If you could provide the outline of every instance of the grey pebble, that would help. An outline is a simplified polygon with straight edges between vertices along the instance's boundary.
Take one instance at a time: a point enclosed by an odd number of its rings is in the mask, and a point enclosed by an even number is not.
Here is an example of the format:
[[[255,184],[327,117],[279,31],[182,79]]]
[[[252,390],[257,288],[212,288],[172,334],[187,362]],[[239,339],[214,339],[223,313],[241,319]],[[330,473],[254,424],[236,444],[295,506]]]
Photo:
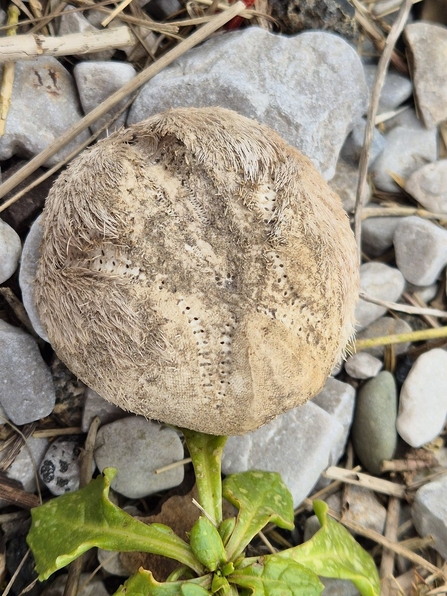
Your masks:
[[[52,412],[55,404],[55,392],[52,376],[40,353],[37,343],[34,338],[20,329],[0,320],[0,401],[9,419],[16,425],[21,425],[38,420],[47,416]]]
[[[13,228],[1,219],[0,220],[0,285],[11,277],[18,267],[21,251],[22,250],[20,238]]]
[[[80,12],[72,12],[75,6],[68,4],[62,12],[59,21],[59,36],[77,33],[81,33],[99,30]],[[111,48],[111,49],[97,52],[85,53],[75,56],[76,57],[82,60],[89,60],[102,61],[109,60],[115,53],[115,49]],[[102,15],[104,20],[106,15]]]
[[[397,108],[408,99],[412,96],[413,86],[410,79],[394,71],[388,71],[382,89],[379,102],[378,111],[379,114],[393,110]],[[366,81],[370,92],[372,92],[374,81],[377,71],[377,65],[364,65]]]
[[[357,340],[365,339],[395,334],[401,334],[411,332],[412,328],[407,321],[401,319],[388,316],[384,316],[376,320],[365,329],[357,334]],[[396,356],[405,353],[408,349],[410,344],[408,341],[403,343],[395,344],[394,348]],[[378,347],[369,348],[365,351],[379,358],[383,357],[385,346],[376,346]]]
[[[410,176],[406,181],[405,190],[427,210],[437,213],[447,213],[447,159],[443,159],[423,166],[414,172]]]
[[[409,444],[414,447],[419,447],[435,439],[443,429],[447,416],[447,352],[437,348],[420,355],[412,367],[403,384],[400,395],[399,413],[397,420],[397,430],[400,436]]]
[[[438,155],[436,130],[416,129],[399,126],[394,128],[385,135],[386,144],[382,152],[370,167],[370,172],[373,183],[378,189],[388,192],[395,192],[400,189],[391,177],[389,171],[405,179],[426,163],[435,161]]]
[[[447,501],[446,497],[447,491],[447,474],[440,478],[429,483],[420,488],[416,493],[414,502],[412,508],[412,516],[415,527],[421,538],[431,534],[434,538],[433,548],[435,548],[445,560],[447,557]]]
[[[378,374],[383,367],[382,361],[366,352],[360,352],[350,357],[346,360],[345,367],[346,372],[353,378],[358,379],[366,379],[374,377]]]
[[[343,146],[340,154],[343,159],[352,164],[358,165],[365,140],[366,118],[361,118],[355,123],[353,128],[346,140]],[[384,136],[374,127],[370,150],[369,165],[382,153],[386,143]]]
[[[172,429],[137,416],[128,416],[99,428],[95,446],[95,457],[96,463],[101,472],[107,467],[114,467],[118,469],[118,473],[112,483],[112,488],[118,492],[130,498],[140,498],[176,486],[182,482],[184,475],[184,465],[179,465],[168,471],[156,474],[154,470],[183,459],[184,455],[183,446],[178,434]]]
[[[358,392],[351,435],[355,451],[362,465],[370,472],[377,475],[381,474],[380,465],[382,460],[388,460],[393,457],[397,443],[396,421],[397,415],[397,393],[393,375],[386,371],[379,373],[376,377],[365,382]]]
[[[329,181],[329,185],[340,197],[342,201],[344,209],[349,213],[353,212],[355,207],[359,172],[358,167],[346,162],[344,159],[340,158],[337,163],[334,177]],[[371,189],[368,184],[366,191],[365,203],[370,199],[371,193]]]
[[[73,78],[56,58],[49,56],[15,62],[13,91],[4,135],[0,139],[0,160],[9,159],[13,154],[25,157],[33,157],[48,147],[83,116]],[[44,163],[46,167],[53,166],[70,153],[77,146],[88,138],[89,133],[84,131]]]
[[[298,506],[311,491],[323,471],[328,467],[333,447],[343,435],[344,430],[339,421],[311,401],[302,406],[291,410],[279,416],[269,423],[255,431],[242,436],[230,436],[226,444],[222,460],[222,472],[228,474],[250,470],[262,470],[280,473],[284,482],[292,493],[294,506]]]
[[[396,228],[403,218],[399,217],[370,217],[362,222],[362,233],[361,237],[362,243],[362,248],[370,257],[374,258],[382,255],[393,246],[394,233]],[[380,206],[375,203],[365,205],[369,208],[377,208]]]
[[[39,467],[39,475],[42,481],[53,494],[58,496],[68,492],[72,492],[79,489],[80,472],[80,454],[82,446],[82,442],[78,436],[69,436],[56,438],[46,452]],[[91,471],[94,472],[94,464]]]
[[[367,98],[363,67],[357,53],[342,39],[326,32],[307,32],[291,37],[276,35],[257,27],[247,29],[218,36],[191,50],[148,82],[142,89],[132,106],[127,124],[132,124],[171,107],[188,106],[200,107],[217,105],[234,110],[271,127],[284,138],[310,158],[327,180],[333,177],[339,152],[349,131],[365,111]]]
[[[405,27],[404,36],[412,64],[412,74],[417,105],[426,126],[432,129],[447,119],[447,62],[445,58],[447,51],[447,27],[427,22],[418,22]]]
[[[73,71],[83,109],[86,114],[90,112],[111,95],[134,77],[136,73],[135,69],[128,63],[115,61],[104,62],[96,61],[89,61],[87,62],[81,62],[76,65]],[[116,113],[123,107],[128,98],[127,97],[114,108],[90,126],[92,132],[96,132]],[[99,138],[103,138],[112,132],[124,126],[126,120],[128,108],[114,123],[110,128],[102,133]]]
[[[396,302],[400,297],[404,291],[405,281],[401,272],[397,269],[378,262],[369,262],[360,266],[360,279],[361,291],[374,298],[386,301]],[[386,312],[386,308],[382,306],[360,299],[356,309],[356,328],[359,332],[380,317]]]
[[[344,519],[361,525],[380,534],[383,534],[387,515],[387,509],[380,503],[371,490],[358,486],[350,485],[348,495],[348,507],[343,512]],[[327,497],[326,502],[330,508],[340,514],[342,513],[342,504],[341,493],[339,492]]]
[[[97,416],[100,418],[101,426],[122,418],[127,417],[128,413],[110,402],[102,398],[100,395],[90,388],[87,388],[85,395],[85,399],[81,425],[83,432],[88,432],[92,420]]]
[[[38,262],[40,257],[40,244],[43,233],[40,221],[40,215],[32,225],[24,243],[21,259],[19,278],[19,283],[22,294],[22,301],[33,328],[38,335],[47,342],[49,342],[46,332],[42,324],[35,305],[34,296],[34,286]]]
[[[429,286],[435,282],[447,262],[447,230],[438,226],[432,222],[416,216],[412,216],[403,219],[396,228],[394,238],[395,253],[397,266],[407,281],[419,286]]]

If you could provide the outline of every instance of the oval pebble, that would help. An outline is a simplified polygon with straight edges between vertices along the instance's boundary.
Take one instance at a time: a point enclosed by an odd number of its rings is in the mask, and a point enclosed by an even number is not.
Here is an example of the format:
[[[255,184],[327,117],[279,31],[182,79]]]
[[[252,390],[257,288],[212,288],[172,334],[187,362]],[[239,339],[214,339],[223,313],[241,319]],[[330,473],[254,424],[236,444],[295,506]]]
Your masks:
[[[10,278],[18,267],[21,251],[21,245],[20,238],[13,228],[0,219],[0,284],[4,282]]]
[[[79,436],[58,437],[51,445],[44,456],[39,469],[39,475],[41,479],[53,495],[61,495],[67,492],[72,492],[78,490],[79,486],[80,464],[79,457],[81,449],[81,442]],[[93,465],[92,471],[95,469]]]

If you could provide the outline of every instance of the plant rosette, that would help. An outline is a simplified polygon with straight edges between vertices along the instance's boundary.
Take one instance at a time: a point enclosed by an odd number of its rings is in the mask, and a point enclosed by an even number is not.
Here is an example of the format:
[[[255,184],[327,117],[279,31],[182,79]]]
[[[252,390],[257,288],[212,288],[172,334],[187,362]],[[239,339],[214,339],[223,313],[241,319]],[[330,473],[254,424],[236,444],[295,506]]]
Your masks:
[[[164,582],[157,582],[150,571],[141,568],[116,591],[115,596],[205,596],[215,594],[219,596],[318,596],[324,588],[318,576],[351,580],[363,596],[380,596],[380,585],[377,570],[372,557],[360,546],[346,529],[328,516],[328,505],[322,501],[315,501],[313,506],[322,528],[306,543],[274,554],[251,557],[244,556],[246,548],[254,537],[270,522],[284,529],[292,530],[294,526],[293,498],[278,473],[251,471],[229,475],[222,482],[220,462],[226,438],[182,429],[194,466],[200,504],[203,514],[190,530],[189,543],[181,539],[166,525],[154,523],[147,525],[133,518],[111,502],[108,495],[116,470],[109,468],[82,490],[55,498],[31,511],[32,525],[28,537],[28,543],[34,555],[39,579],[43,581],[93,547],[120,552],[137,551],[166,556],[179,562],[179,568]],[[238,516],[222,520],[222,497],[234,505]]]

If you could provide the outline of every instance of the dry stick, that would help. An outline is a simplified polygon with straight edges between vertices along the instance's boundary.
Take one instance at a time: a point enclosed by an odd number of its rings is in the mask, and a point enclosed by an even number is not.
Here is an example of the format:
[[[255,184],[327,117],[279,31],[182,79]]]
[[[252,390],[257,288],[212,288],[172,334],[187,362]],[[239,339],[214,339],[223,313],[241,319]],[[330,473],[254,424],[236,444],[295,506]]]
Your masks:
[[[331,466],[322,474],[325,478],[340,480],[343,482],[366,488],[373,491],[399,498],[405,498],[406,494],[406,487],[402,485],[352,470]]]
[[[428,219],[447,220],[447,213],[436,212],[432,212],[416,207],[395,206],[391,207],[366,208],[362,210],[362,220],[373,217],[402,217],[414,215]]]
[[[420,315],[429,315],[433,317],[447,318],[447,311],[429,308],[428,307],[410,306],[396,303],[382,300],[369,295],[364,292],[360,292],[359,297],[364,301],[382,306],[388,309],[409,314]]]
[[[447,311],[444,315],[440,315],[428,312],[427,311],[433,310],[437,311],[437,309],[429,309],[424,301],[421,299],[417,293],[413,294],[409,294],[408,292],[404,292],[402,295],[403,298],[417,309],[423,311],[419,313],[422,319],[431,327],[440,327],[441,325],[436,317],[447,317]]]
[[[111,13],[109,16],[104,19],[101,23],[102,26],[105,27],[121,12],[125,9],[124,8],[128,6],[132,0],[123,0]]]
[[[61,161],[32,182],[1,205],[0,206],[0,213],[5,210],[35,187],[39,185],[57,171],[70,161],[81,151],[93,142],[103,132],[117,120],[121,114],[125,112],[134,99],[133,95],[123,106],[92,135],[84,142],[76,147],[72,152]]]
[[[392,580],[394,568],[394,563],[395,553],[387,548],[383,548],[380,570],[380,576],[383,580],[382,585],[382,595],[387,596],[392,593]],[[389,497],[385,531],[385,538],[393,542],[397,542],[397,534],[400,510],[400,500],[395,497]]]
[[[394,334],[380,337],[360,339],[355,341],[355,350],[359,351],[379,346],[391,345],[392,344],[431,340],[429,339],[447,338],[447,326],[436,328],[428,329],[399,334]]]
[[[403,0],[401,8],[394,24],[387,38],[384,49],[379,61],[367,115],[364,144],[362,148],[359,167],[359,177],[356,200],[355,211],[355,233],[358,249],[359,260],[361,260],[361,235],[362,207],[366,196],[367,176],[367,170],[369,161],[372,138],[374,130],[374,124],[377,113],[380,95],[384,82],[387,70],[394,47],[404,27],[414,0]]]
[[[212,33],[224,25],[230,20],[245,11],[245,4],[240,0],[223,12],[218,15],[187,38],[154,63],[149,66],[79,121],[71,127],[52,144],[36,156],[25,166],[0,185],[0,198],[4,197],[10,191],[43,164],[58,151],[75,138],[98,119],[103,116],[113,107],[190,49],[206,39]]]
[[[35,438],[49,438],[57,436],[70,435],[81,434],[85,433],[81,427],[65,427],[67,428],[51,429],[44,429],[36,430],[31,434]]]
[[[62,1],[55,10],[50,13],[47,17],[42,20],[31,29],[27,34],[32,34],[36,33],[42,29],[56,17],[60,15],[60,14],[64,9],[67,6],[68,2]]]
[[[6,65],[3,69],[2,79],[0,93],[0,137],[4,135],[6,125],[6,121],[10,106],[14,80],[15,65],[13,61],[11,64]],[[11,5],[8,10],[8,24],[12,26],[7,31],[5,39],[8,43],[9,37],[15,37],[17,29],[17,25],[20,13],[19,9],[15,6]]]
[[[91,479],[91,474],[93,455],[97,432],[101,422],[100,418],[97,416],[92,419],[85,443],[85,448],[81,455],[80,476],[80,488],[86,487]],[[76,596],[78,591],[80,575],[81,575],[84,557],[82,554],[80,557],[71,563],[69,567],[67,581],[64,590],[63,596]]]

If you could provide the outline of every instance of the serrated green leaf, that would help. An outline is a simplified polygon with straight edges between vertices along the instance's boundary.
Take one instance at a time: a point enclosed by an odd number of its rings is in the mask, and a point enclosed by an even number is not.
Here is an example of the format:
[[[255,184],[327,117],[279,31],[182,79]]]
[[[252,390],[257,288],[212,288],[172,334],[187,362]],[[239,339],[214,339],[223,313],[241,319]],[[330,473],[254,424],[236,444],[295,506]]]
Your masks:
[[[319,596],[324,588],[317,575],[302,565],[292,560],[283,559],[275,555],[260,558],[250,565],[234,572],[227,580],[241,588],[252,590],[252,596]]]
[[[328,507],[324,501],[314,501],[313,506],[322,527],[310,540],[301,545],[281,552],[276,555],[284,559],[292,559],[311,570],[318,575],[324,577],[344,579],[352,581],[363,596],[380,596],[380,581],[374,561],[370,555],[359,545],[348,531],[340,524],[333,520],[327,515]]]
[[[200,562],[210,571],[215,571],[217,567],[226,562],[226,553],[221,538],[217,529],[208,518],[201,516],[194,525],[190,533],[190,545],[196,558]]]
[[[35,559],[37,572],[41,581],[45,580],[55,571],[65,566],[91,548],[96,547],[114,551],[138,551],[164,555],[188,566],[199,574],[203,572],[202,566],[195,558],[189,545],[180,538],[167,526],[160,524],[144,524],[123,511],[108,500],[109,486],[117,471],[110,468],[104,470],[104,475],[95,479],[84,489],[55,498],[43,505],[31,510],[32,524],[27,540]]]
[[[180,429],[184,436],[192,461],[194,468],[199,499],[200,504],[209,516],[215,521],[218,527],[222,520],[222,499],[221,462],[223,449],[227,440],[227,436],[218,436],[210,435],[186,429]]]
[[[229,560],[234,560],[242,552],[257,533],[270,521],[282,528],[292,530],[294,526],[293,499],[291,494],[278,473],[259,471],[249,471],[230,475],[223,481],[223,497],[238,508],[238,514],[235,527],[226,545],[226,551]]]
[[[113,596],[210,596],[205,586],[210,586],[211,582],[211,574],[190,580],[171,582],[157,582],[150,571],[140,568],[139,571],[132,576],[115,592]]]

